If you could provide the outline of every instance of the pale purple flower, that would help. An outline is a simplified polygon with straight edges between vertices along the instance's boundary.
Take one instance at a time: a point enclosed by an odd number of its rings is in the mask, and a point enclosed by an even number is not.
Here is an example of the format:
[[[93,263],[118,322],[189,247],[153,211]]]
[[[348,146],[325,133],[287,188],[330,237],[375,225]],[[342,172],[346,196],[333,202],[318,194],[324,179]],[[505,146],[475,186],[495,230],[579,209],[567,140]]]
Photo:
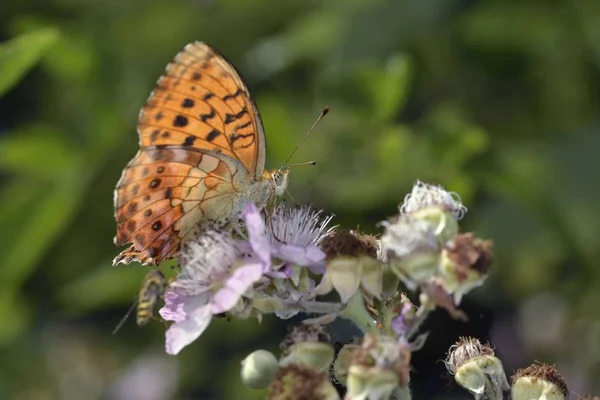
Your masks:
[[[332,228],[326,228],[333,216],[321,218],[321,211],[316,211],[309,207],[290,209],[280,205],[276,208],[270,218],[264,219],[254,204],[248,204],[242,214],[249,236],[248,240],[254,252],[260,260],[270,264],[271,257],[290,263],[302,266],[315,267],[323,262],[325,255],[318,245],[324,236],[331,232]]]
[[[163,319],[174,322],[166,332],[166,351],[170,354],[176,354],[200,336],[210,323],[213,315],[230,311],[263,275],[263,264],[259,262],[244,263],[240,261],[241,253],[236,243],[229,233],[216,231],[205,231],[196,240],[190,241],[182,251],[180,257],[180,262],[182,270],[165,294],[165,306],[159,311]]]

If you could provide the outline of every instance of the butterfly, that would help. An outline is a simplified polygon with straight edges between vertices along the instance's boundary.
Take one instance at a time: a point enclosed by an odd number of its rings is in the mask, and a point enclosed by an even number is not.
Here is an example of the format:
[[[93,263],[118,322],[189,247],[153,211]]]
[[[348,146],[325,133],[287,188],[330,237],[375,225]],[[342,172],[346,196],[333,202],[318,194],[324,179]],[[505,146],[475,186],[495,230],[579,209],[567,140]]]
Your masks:
[[[266,143],[264,130],[258,110],[242,78],[233,65],[214,49],[201,42],[194,42],[185,46],[168,66],[140,112],[137,128],[140,148],[135,156],[125,167],[114,192],[114,213],[117,223],[116,246],[132,245],[114,258],[113,265],[137,262],[154,265],[177,255],[181,245],[198,233],[203,226],[210,224],[224,227],[238,220],[240,213],[249,201],[261,206],[268,204],[285,192],[289,179],[289,169],[284,167],[277,170],[265,171]]]

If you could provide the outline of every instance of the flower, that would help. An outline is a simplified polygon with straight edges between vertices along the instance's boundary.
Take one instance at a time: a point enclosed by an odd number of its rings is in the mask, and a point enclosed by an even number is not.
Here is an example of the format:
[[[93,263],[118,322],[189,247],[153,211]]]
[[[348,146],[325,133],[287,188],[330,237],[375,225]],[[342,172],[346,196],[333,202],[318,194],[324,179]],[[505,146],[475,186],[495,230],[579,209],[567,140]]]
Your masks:
[[[411,214],[421,210],[433,207],[441,209],[452,214],[456,220],[461,220],[468,209],[461,203],[460,197],[457,193],[446,191],[442,186],[429,184],[419,181],[414,184],[411,193],[406,195],[404,200],[399,209],[401,214]]]
[[[520,369],[512,376],[512,384],[511,395],[513,400],[563,400],[569,398],[569,391],[563,377],[554,365],[550,365],[538,363],[535,363],[526,368]]]
[[[240,260],[240,252],[230,233],[210,230],[204,232],[185,246],[180,255],[181,272],[165,293],[165,306],[159,311],[163,319],[174,322],[166,332],[166,350],[168,354],[177,354],[186,346],[198,338],[209,325],[213,315],[230,311],[239,303],[243,295],[264,275],[264,264],[257,262],[243,264]]]
[[[379,246],[378,242],[373,236],[361,234],[353,231],[348,232],[336,232],[327,236],[323,241],[322,247],[327,255],[326,269],[325,274],[316,289],[316,293],[320,295],[328,293],[335,288],[340,296],[342,303],[347,303],[360,287],[363,293],[370,297],[380,298],[382,290],[382,269],[377,257]]]
[[[316,211],[309,207],[302,207],[294,209],[289,209],[281,205],[276,208],[271,216],[265,220],[255,205],[249,202],[242,214],[248,233],[248,240],[253,250],[260,259],[269,264],[272,257],[297,265],[311,267],[316,267],[325,259],[325,254],[319,249],[318,244],[333,228],[326,228],[333,216],[322,218],[321,211]]]
[[[500,360],[494,356],[494,352],[490,346],[481,344],[476,338],[461,337],[457,343],[450,347],[445,363],[448,372],[454,376],[456,382],[474,395],[476,400],[486,399],[493,400],[503,400],[503,392],[510,389]]]

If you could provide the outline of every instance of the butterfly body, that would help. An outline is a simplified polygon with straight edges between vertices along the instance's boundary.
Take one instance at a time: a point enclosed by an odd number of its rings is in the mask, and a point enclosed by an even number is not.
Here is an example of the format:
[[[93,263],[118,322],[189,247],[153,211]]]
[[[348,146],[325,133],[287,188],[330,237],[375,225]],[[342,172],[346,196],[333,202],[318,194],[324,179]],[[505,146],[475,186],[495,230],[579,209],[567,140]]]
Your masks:
[[[118,226],[114,244],[120,246],[131,243],[130,247],[114,259],[113,264],[136,262],[155,264],[176,255],[182,243],[191,238],[205,225],[217,225],[223,227],[237,221],[245,205],[250,201],[260,206],[272,204],[275,197],[284,194],[289,178],[289,170],[264,171],[266,153],[265,136],[260,116],[246,86],[234,67],[213,49],[203,43],[195,42],[186,46],[167,67],[139,115],[138,130],[140,149],[124,170],[115,190],[114,207]]]

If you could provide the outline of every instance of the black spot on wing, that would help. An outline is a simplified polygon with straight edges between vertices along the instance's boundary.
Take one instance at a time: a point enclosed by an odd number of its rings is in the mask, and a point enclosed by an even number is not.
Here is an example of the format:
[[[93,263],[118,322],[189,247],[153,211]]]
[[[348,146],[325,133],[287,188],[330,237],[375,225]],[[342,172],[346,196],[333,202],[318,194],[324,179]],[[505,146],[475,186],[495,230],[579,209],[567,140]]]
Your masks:
[[[218,130],[214,129],[208,133],[206,137],[206,140],[210,142],[211,142],[215,139],[220,135],[220,132]]]
[[[194,136],[191,135],[187,137],[186,138],[182,144],[182,146],[187,147],[192,146],[197,138],[198,137]]]
[[[247,109],[244,107],[239,113],[235,114],[226,113],[224,121],[225,124],[229,124],[241,118],[246,114],[248,113]]]
[[[173,122],[173,126],[178,127],[183,127],[187,126],[189,122],[187,117],[186,117],[182,115],[177,115],[174,120]]]

